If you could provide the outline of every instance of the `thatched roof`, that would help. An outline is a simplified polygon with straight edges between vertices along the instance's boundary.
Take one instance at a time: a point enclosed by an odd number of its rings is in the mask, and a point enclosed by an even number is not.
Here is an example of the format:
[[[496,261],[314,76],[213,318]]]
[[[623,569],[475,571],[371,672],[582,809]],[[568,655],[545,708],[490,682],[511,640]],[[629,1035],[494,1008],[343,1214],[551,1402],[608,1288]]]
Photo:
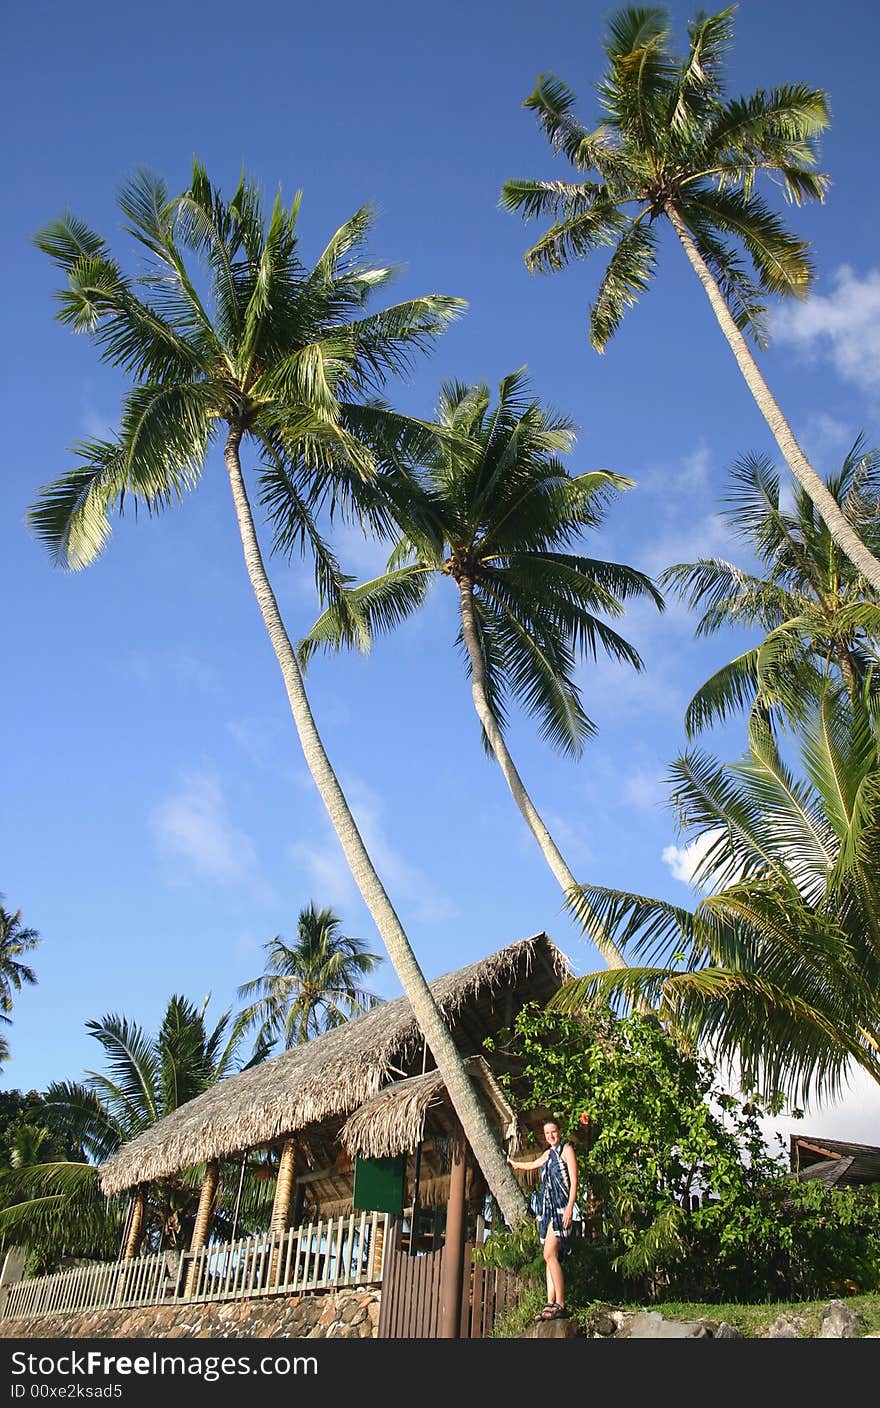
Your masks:
[[[429,1112],[433,1114],[431,1133],[452,1136],[454,1123],[445,1093],[444,1082],[439,1072],[435,1070],[387,1085],[351,1115],[340,1130],[339,1140],[350,1155],[373,1158],[389,1157],[413,1150],[425,1137]],[[519,1143],[518,1123],[513,1110],[483,1056],[472,1056],[465,1062],[490,1121],[513,1150]]]
[[[401,997],[267,1062],[222,1081],[124,1145],[100,1169],[101,1187],[107,1195],[178,1172],[187,1166],[256,1148],[331,1120],[341,1121],[393,1080],[409,1076],[422,1065],[423,1038],[407,999]],[[430,987],[464,1055],[477,1053],[483,1036],[508,1023],[524,1000],[545,1001],[572,972],[564,954],[542,933],[520,941],[480,961],[433,980]]]

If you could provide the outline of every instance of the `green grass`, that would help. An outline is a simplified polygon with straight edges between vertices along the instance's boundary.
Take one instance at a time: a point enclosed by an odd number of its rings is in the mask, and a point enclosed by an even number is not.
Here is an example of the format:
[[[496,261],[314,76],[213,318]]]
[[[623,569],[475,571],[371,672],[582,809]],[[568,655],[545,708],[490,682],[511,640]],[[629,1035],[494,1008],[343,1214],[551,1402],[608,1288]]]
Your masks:
[[[714,1304],[686,1302],[660,1302],[641,1305],[622,1303],[614,1308],[633,1310],[640,1309],[658,1311],[668,1319],[726,1321],[747,1338],[766,1338],[768,1328],[780,1315],[801,1317],[804,1321],[804,1337],[813,1337],[817,1334],[822,1307],[835,1297],[827,1296],[814,1301],[747,1304],[732,1303]],[[497,1322],[495,1337],[512,1338],[520,1336],[544,1301],[543,1290],[528,1294],[520,1304],[509,1311]],[[846,1305],[863,1316],[866,1323],[864,1333],[880,1331],[880,1294],[861,1294],[844,1297]],[[599,1306],[572,1307],[572,1316],[585,1327],[590,1314]]]

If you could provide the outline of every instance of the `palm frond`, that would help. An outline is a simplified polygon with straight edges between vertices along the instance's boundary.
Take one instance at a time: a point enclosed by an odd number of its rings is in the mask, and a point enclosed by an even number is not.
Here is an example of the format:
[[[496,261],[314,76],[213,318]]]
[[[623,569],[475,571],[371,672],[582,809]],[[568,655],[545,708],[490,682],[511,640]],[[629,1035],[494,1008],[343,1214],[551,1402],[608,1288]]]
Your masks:
[[[583,257],[599,248],[613,246],[626,231],[630,222],[608,199],[596,200],[589,209],[556,221],[547,232],[525,252],[524,259],[530,273],[545,273],[559,271],[573,260]]]
[[[743,653],[717,671],[696,691],[687,708],[685,716],[685,727],[688,738],[693,738],[716,722],[722,722],[732,714],[752,706],[758,689],[757,648],[753,648]]]
[[[621,237],[609,262],[590,312],[590,340],[595,350],[602,352],[619,325],[625,311],[636,304],[640,295],[647,290],[656,267],[657,257],[657,239],[650,224],[635,221]]]
[[[388,633],[423,605],[428,588],[430,575],[435,569],[418,564],[391,572],[344,591],[344,600],[334,602],[319,618],[298,646],[299,657],[305,665],[317,649],[332,650],[354,647],[366,654],[375,636]]]
[[[28,514],[28,525],[48,549],[54,564],[76,571],[92,562],[100,554],[112,531],[107,513],[114,504],[121,511],[125,496],[127,476],[124,452],[117,442],[89,440],[72,447],[83,462],[62,477],[43,487]]]
[[[738,239],[745,245],[756,271],[761,287],[774,294],[805,297],[814,276],[814,268],[808,254],[808,243],[789,234],[779,217],[757,195],[748,196],[741,192],[706,189],[698,191],[692,188],[683,207],[685,218],[692,211],[722,232]]]

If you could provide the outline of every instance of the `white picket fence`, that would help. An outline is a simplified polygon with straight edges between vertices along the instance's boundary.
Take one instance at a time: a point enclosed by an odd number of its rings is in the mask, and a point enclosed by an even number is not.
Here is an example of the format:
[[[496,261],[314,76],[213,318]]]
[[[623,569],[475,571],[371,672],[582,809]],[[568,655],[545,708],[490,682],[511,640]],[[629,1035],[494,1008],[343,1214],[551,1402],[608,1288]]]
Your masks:
[[[277,1237],[268,1232],[226,1243],[212,1243],[194,1253],[159,1252],[124,1261],[92,1265],[14,1283],[0,1290],[0,1316],[7,1319],[162,1304],[233,1300],[381,1282],[389,1220],[386,1214],[362,1212],[305,1224]]]

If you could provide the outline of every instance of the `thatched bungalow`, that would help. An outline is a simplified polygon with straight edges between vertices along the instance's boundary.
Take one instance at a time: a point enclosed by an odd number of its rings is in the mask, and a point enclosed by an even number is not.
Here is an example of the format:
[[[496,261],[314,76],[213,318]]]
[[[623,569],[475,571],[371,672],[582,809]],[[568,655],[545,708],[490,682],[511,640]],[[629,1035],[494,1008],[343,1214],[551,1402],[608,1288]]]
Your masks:
[[[269,1233],[280,1242],[293,1227],[334,1218],[339,1228],[372,1206],[392,1212],[391,1204],[382,1201],[398,1176],[400,1205],[393,1210],[406,1215],[413,1250],[419,1235],[421,1209],[437,1209],[430,1229],[421,1233],[436,1248],[454,1236],[461,1240],[481,1209],[485,1190],[476,1162],[466,1145],[443,1083],[406,998],[399,998],[277,1057],[219,1083],[122,1147],[100,1170],[101,1186],[107,1195],[130,1191],[134,1202],[125,1255],[137,1255],[142,1230],[139,1211],[147,1184],[201,1164],[206,1170],[190,1252],[190,1292],[197,1283],[200,1252],[205,1265],[212,1217],[224,1171],[234,1178],[245,1153],[260,1150],[268,1155],[277,1177]],[[469,1071],[493,1128],[512,1153],[519,1145],[522,1130],[498,1081],[502,1057],[486,1054],[483,1040],[509,1024],[526,1001],[545,1002],[572,973],[565,957],[542,932],[438,979],[430,985]],[[371,1204],[367,1186],[385,1188]],[[275,1252],[275,1286],[280,1288]]]

